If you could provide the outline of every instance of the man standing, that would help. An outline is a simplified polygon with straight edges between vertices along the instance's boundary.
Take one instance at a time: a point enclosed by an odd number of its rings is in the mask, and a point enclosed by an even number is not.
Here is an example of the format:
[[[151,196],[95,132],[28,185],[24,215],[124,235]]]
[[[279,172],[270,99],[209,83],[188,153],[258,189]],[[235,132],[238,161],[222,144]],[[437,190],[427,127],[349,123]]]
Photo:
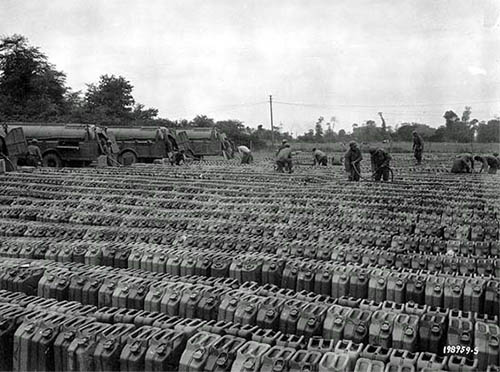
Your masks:
[[[277,153],[276,158],[277,171],[283,173],[285,169],[288,173],[292,173],[292,152],[289,144],[284,141],[284,143],[280,148]]]
[[[417,161],[417,164],[420,165],[422,160],[422,156],[424,148],[424,145],[423,138],[415,131],[412,132],[413,136],[413,146],[414,156]]]
[[[359,181],[361,172],[360,163],[363,158],[360,149],[355,141],[351,141],[349,144],[350,149],[346,152],[345,157],[345,166],[346,170],[349,174],[348,181]]]
[[[375,148],[370,149],[372,171],[374,174],[375,181],[379,181],[383,178],[383,181],[388,181],[390,173],[389,168],[390,162],[392,158],[388,152],[381,148]]]
[[[237,147],[238,151],[241,155],[241,164],[250,164],[252,161],[253,163],[253,156],[250,149],[246,146],[242,145]]]
[[[314,160],[313,164],[314,166],[317,164],[323,166],[327,166],[327,155],[322,151],[316,148],[314,148],[312,149],[313,155],[313,160]]]
[[[30,145],[27,146],[27,165],[30,166],[38,167],[38,166],[42,165],[42,155],[39,147],[38,146],[38,140],[36,139],[32,139]]]

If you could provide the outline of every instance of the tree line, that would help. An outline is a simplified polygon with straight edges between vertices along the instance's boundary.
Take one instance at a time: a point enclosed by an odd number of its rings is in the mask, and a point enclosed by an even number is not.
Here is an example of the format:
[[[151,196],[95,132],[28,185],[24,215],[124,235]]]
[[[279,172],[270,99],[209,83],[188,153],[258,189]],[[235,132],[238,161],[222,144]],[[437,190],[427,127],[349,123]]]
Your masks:
[[[472,110],[470,106],[466,106],[461,117],[451,110],[444,113],[443,117],[445,124],[437,128],[433,128],[426,124],[411,122],[403,122],[394,128],[387,126],[380,112],[381,122],[380,126],[373,120],[367,120],[362,125],[353,124],[351,134],[342,129],[335,133],[334,128],[337,120],[334,116],[328,121],[321,117],[316,121],[314,128],[299,136],[298,140],[306,142],[342,142],[353,140],[364,142],[377,142],[386,140],[397,141],[412,141],[412,131],[420,133],[425,140],[431,142],[450,142],[467,143],[474,142],[487,143],[500,142],[500,116],[487,120],[472,119]]]
[[[105,126],[164,126],[169,128],[214,126],[225,132],[235,143],[250,145],[255,148],[264,147],[274,137],[275,141],[293,138],[288,132],[283,133],[280,127],[276,128],[274,133],[260,125],[256,129],[246,126],[240,120],[229,120],[217,121],[204,115],[199,115],[192,119],[174,120],[158,117],[158,109],[148,108],[143,104],[136,101],[133,96],[133,85],[125,77],[108,74],[100,76],[98,81],[87,83],[85,91],[74,91],[66,84],[66,75],[49,62],[48,57],[37,47],[30,45],[28,39],[21,35],[12,35],[0,38],[0,121],[15,121],[69,123],[93,123]],[[335,131],[336,118],[332,117],[328,120],[321,116],[309,131],[298,137],[298,140],[309,142],[333,142],[354,139],[361,141],[380,141],[388,139],[399,141],[410,141],[412,130],[416,130],[428,141],[477,142],[494,142],[500,139],[500,117],[485,121],[471,119],[472,110],[467,106],[461,118],[451,110],[445,113],[445,125],[435,129],[425,124],[415,123],[403,123],[395,128],[386,125],[383,115],[379,113],[382,122],[380,127],[374,120],[367,120],[361,125],[353,124],[351,134],[343,130]]]

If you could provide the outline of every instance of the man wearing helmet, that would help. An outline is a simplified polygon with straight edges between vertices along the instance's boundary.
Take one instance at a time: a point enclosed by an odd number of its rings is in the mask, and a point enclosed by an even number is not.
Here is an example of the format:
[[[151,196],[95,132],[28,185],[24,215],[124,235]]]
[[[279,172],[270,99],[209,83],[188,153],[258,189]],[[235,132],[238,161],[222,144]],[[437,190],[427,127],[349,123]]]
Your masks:
[[[374,174],[375,181],[379,181],[383,178],[383,181],[388,181],[390,173],[389,170],[390,160],[391,162],[392,158],[389,153],[385,150],[381,148],[372,148],[369,150],[371,158],[372,171]]]
[[[363,158],[360,149],[355,141],[351,141],[349,144],[349,149],[345,155],[345,168],[349,175],[348,178],[349,181],[360,181],[360,175],[361,171],[360,167],[360,163]]]
[[[422,160],[422,156],[424,148],[424,143],[422,137],[415,131],[412,132],[413,138],[413,146],[414,156],[417,161],[417,164],[420,165]]]

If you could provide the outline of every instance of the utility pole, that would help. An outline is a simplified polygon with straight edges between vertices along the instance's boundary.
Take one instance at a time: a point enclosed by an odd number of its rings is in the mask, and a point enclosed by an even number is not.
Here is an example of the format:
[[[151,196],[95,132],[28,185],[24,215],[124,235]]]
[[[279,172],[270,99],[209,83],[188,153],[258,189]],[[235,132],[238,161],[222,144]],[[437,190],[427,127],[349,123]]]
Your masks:
[[[270,114],[271,126],[271,134],[272,146],[274,149],[274,131],[273,118],[272,101],[272,95],[269,95]]]

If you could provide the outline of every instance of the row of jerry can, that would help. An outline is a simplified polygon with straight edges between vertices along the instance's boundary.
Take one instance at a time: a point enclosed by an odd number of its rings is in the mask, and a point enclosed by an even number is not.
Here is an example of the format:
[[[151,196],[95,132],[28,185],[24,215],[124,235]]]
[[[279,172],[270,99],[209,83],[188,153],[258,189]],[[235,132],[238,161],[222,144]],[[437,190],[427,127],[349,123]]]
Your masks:
[[[366,371],[407,371],[424,370],[476,371],[491,368],[499,363],[497,350],[490,347],[483,352],[483,348],[474,349],[473,356],[461,354],[439,355],[428,352],[413,352],[408,350],[358,343],[348,340],[333,341],[320,338],[312,338],[306,343],[287,343],[282,340],[259,338],[258,333],[234,334],[230,328],[204,327],[191,331],[158,322],[162,327],[128,323],[103,323],[91,318],[58,313],[49,311],[25,309],[19,306],[0,306],[0,318],[5,326],[0,336],[2,351],[1,370],[94,371],[163,370],[195,371],[247,371],[270,370],[295,371]]]
[[[219,255],[207,260],[208,256],[172,256],[147,254],[143,251],[136,251],[127,257],[128,269],[119,269],[106,266],[108,273],[99,266],[89,266],[78,263],[73,265],[82,265],[81,271],[96,270],[94,277],[101,279],[107,275],[125,275],[139,277],[144,281],[143,285],[133,284],[129,286],[143,297],[149,281],[143,279],[173,281],[176,276],[197,278],[209,284],[221,283],[229,287],[238,283],[250,282],[275,285],[298,292],[302,291],[311,292],[335,298],[345,296],[382,302],[386,300],[402,303],[410,301],[420,304],[499,315],[499,282],[492,278],[470,277],[463,277],[448,275],[437,276],[422,272],[401,270],[396,271],[351,265],[341,265],[323,266],[314,261],[298,263],[273,260],[269,257],[265,260],[246,259],[241,260],[237,258],[231,260]],[[27,269],[6,271],[0,278],[4,288],[22,288],[23,292],[32,293],[34,288],[38,287],[38,292],[43,294],[42,284],[37,284],[44,272],[42,268],[30,268],[28,273]],[[59,276],[48,273],[54,277],[51,281],[44,277],[42,283],[48,283],[50,296],[67,300],[72,278],[77,273],[66,271]],[[73,256],[67,260],[60,260],[61,267],[73,264]],[[83,253],[78,257],[87,258]],[[47,259],[55,258],[46,254]],[[115,254],[114,263],[118,259]]]

